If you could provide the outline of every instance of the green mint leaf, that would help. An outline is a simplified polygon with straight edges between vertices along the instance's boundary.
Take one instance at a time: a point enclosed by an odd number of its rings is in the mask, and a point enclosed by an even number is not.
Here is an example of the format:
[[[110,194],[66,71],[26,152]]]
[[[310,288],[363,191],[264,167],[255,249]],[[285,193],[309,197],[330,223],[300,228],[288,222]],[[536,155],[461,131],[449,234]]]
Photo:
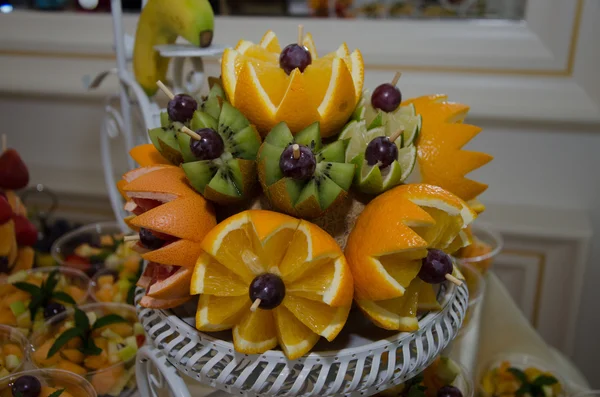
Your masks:
[[[59,272],[58,270],[54,270],[49,274],[47,279],[44,285],[43,290],[46,294],[48,296],[52,295],[53,292],[59,280]]]
[[[85,312],[84,312],[78,308],[75,308],[74,318],[75,320],[76,328],[78,328],[83,333],[87,332],[90,328],[89,320]]]
[[[527,376],[526,375],[522,370],[512,367],[510,368],[508,368],[508,373],[509,372],[513,375],[523,384],[527,384],[528,382]]]
[[[522,384],[522,385],[515,393],[516,396],[522,396],[528,393],[532,394],[533,395],[532,391],[530,389],[530,385],[528,384]]]
[[[52,357],[55,354],[67,343],[71,340],[77,337],[83,338],[83,333],[80,329],[76,328],[70,328],[63,332],[56,340],[48,352],[47,357],[48,358]]]
[[[537,386],[548,386],[553,385],[558,383],[558,381],[555,377],[547,375],[540,375],[534,380],[533,384]]]
[[[98,347],[95,343],[92,338],[88,338],[85,342],[85,343],[82,350],[81,350],[83,354],[88,355],[94,355],[96,356],[101,354],[102,353],[102,349]]]
[[[58,291],[57,291],[52,294],[52,297],[56,300],[70,304],[75,305],[76,303],[74,299],[68,294],[64,292]]]
[[[96,255],[91,255],[93,256],[89,257],[89,261],[94,264],[97,263],[104,263],[105,260],[111,255],[112,251],[108,250],[104,251],[102,251],[102,252]]]
[[[62,395],[62,393],[66,390],[64,389],[59,389],[61,390],[57,390],[48,396],[49,397],[58,397]]]
[[[97,319],[92,328],[92,330],[98,329],[112,324],[128,322],[127,320],[120,316],[115,314],[110,314],[108,315],[107,315]]]
[[[407,396],[408,397],[425,397],[424,389],[426,388],[422,387],[421,387],[414,385],[409,389]]]
[[[134,305],[135,297],[135,290],[136,288],[135,281],[128,291],[126,300],[127,304],[132,305]]]
[[[42,289],[39,287],[33,284],[25,282],[18,282],[13,284],[15,287],[30,294],[33,298],[42,296]]]
[[[42,305],[43,301],[43,297],[40,295],[36,296],[33,296],[29,304],[28,308],[30,312],[30,317],[33,322],[35,318],[37,313],[37,312]]]

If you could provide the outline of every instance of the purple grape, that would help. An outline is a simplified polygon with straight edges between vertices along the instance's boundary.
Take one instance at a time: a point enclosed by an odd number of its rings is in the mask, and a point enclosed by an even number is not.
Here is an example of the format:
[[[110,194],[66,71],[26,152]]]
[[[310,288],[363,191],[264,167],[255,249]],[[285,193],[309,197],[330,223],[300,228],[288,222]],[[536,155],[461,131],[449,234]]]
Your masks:
[[[139,237],[140,235],[140,242],[145,248],[153,250],[161,248],[166,241],[162,239],[153,234],[152,231],[146,228],[140,228]]]
[[[397,146],[387,137],[383,136],[381,137],[377,137],[370,141],[365,151],[365,157],[368,164],[372,166],[378,163],[380,163],[379,169],[384,169],[394,162],[398,157],[398,151]]]
[[[449,255],[438,249],[428,249],[428,256],[422,259],[422,266],[418,275],[425,282],[432,284],[437,284],[446,280],[445,276],[452,273],[453,269],[453,264]]]
[[[47,320],[54,316],[62,313],[66,310],[65,306],[57,302],[49,302],[44,309],[44,318]]]
[[[257,299],[262,299],[258,307],[262,309],[273,309],[281,304],[285,296],[285,286],[281,278],[275,274],[265,273],[254,278],[250,286],[249,293],[250,299],[253,303]]]
[[[281,170],[284,176],[298,180],[308,180],[313,176],[316,168],[316,160],[312,150],[303,145],[297,145],[299,153],[299,158],[294,157],[294,145],[290,145],[281,153],[279,164]]]
[[[461,391],[456,387],[448,385],[449,386],[444,386],[438,390],[437,395],[437,397],[463,397],[463,395]]]
[[[30,397],[38,397],[41,393],[41,383],[35,376],[25,375],[21,376],[14,381],[11,388],[13,396]]]
[[[210,128],[204,128],[196,131],[196,133],[200,135],[201,139],[197,140],[193,139],[190,140],[190,149],[195,157],[199,160],[211,160],[220,157],[224,151],[224,142],[220,135],[214,130]]]
[[[385,83],[380,85],[374,90],[371,98],[371,102],[372,106],[376,109],[380,109],[385,112],[391,112],[397,109],[401,102],[402,97],[399,89],[395,86],[389,83]]]
[[[294,69],[298,68],[302,73],[306,67],[312,63],[312,58],[310,53],[306,47],[296,44],[290,44],[283,49],[280,55],[279,62],[281,67],[286,73],[286,74],[290,75]]]
[[[183,123],[188,122],[192,118],[194,113],[198,109],[198,104],[196,100],[192,97],[186,94],[179,94],[175,95],[173,99],[169,101],[167,108],[168,116],[171,121],[177,121]]]
[[[9,261],[7,256],[0,256],[0,273],[9,273]]]

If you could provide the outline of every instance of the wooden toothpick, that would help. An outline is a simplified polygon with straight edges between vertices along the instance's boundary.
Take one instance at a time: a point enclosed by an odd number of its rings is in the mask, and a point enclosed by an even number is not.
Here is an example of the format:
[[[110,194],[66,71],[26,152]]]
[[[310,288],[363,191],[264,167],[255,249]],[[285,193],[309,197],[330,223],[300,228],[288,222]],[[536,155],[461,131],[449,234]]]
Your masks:
[[[256,310],[259,306],[261,302],[261,299],[259,298],[257,298],[253,303],[251,307],[250,306],[250,311],[252,312],[256,311]]]
[[[181,131],[189,136],[193,139],[196,140],[200,140],[201,138],[201,136],[194,131],[189,128],[185,126],[184,125],[181,129]]]
[[[446,274],[445,278],[449,281],[453,283],[458,286],[460,286],[464,283],[463,282],[451,274]]]
[[[402,129],[400,129],[389,138],[392,143],[394,142],[403,134],[404,130]]]
[[[401,76],[401,72],[396,72],[396,73],[391,83],[394,86],[396,86]]]
[[[173,93],[162,81],[158,80],[157,83],[157,84],[162,91],[172,100],[173,99],[175,95]]]
[[[303,35],[304,37],[303,30],[303,25],[301,24],[299,25],[298,26],[298,45],[302,46],[303,44]]]
[[[298,144],[294,144],[292,147],[293,153],[293,158],[297,160],[298,159],[300,158],[300,148]]]
[[[123,240],[126,242],[129,242],[136,241],[136,242],[140,240],[140,238],[139,234],[135,234],[135,235],[124,236]]]

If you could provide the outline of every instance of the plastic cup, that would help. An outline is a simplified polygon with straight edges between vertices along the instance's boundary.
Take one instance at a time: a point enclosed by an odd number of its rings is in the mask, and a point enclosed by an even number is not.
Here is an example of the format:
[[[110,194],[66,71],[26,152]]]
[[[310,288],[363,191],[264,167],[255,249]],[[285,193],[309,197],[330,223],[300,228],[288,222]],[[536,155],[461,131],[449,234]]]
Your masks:
[[[116,363],[112,366],[95,371],[90,371],[83,376],[95,388],[97,393],[102,396],[123,397],[131,396],[137,390],[137,385],[135,382],[135,362],[136,358],[132,357],[131,359]],[[41,346],[44,342],[57,334],[60,327],[65,321],[74,321],[74,310],[68,310],[68,311],[54,317],[47,321],[43,329],[36,331],[31,338],[32,349],[31,360],[32,364],[38,368],[43,368],[43,365],[36,361],[35,353]],[[137,315],[134,307],[126,304],[108,303],[94,303],[81,306],[80,309],[87,313],[94,312],[98,318],[108,314],[117,314],[129,320],[132,325],[137,322]],[[119,382],[126,383],[131,386],[125,386],[118,394],[114,391]]]
[[[459,336],[468,330],[472,326],[478,322],[481,316],[481,312],[485,292],[486,284],[484,276],[472,265],[464,263],[459,263],[458,265],[461,272],[465,278],[465,282],[469,292],[469,297],[466,315],[458,335]]]
[[[457,259],[461,262],[471,265],[476,268],[481,272],[484,273],[492,266],[495,255],[496,256],[503,250],[504,242],[502,236],[498,233],[488,228],[477,225],[472,227],[472,231],[474,239],[474,244],[470,247],[461,250],[457,256]]]
[[[82,377],[71,372],[55,369],[36,369],[12,374],[4,378],[0,379],[0,397],[13,397],[11,387],[15,380],[22,376],[28,375],[37,378],[43,386],[48,386],[59,390],[63,389],[73,397],[97,397],[97,393],[88,381]]]
[[[30,345],[27,339],[21,332],[14,328],[9,326],[0,324],[0,348],[2,348],[7,344],[16,345],[21,353],[20,360],[20,364],[14,369],[9,372],[15,373],[23,369],[28,358],[30,349]],[[7,354],[2,350],[2,358],[6,359]]]

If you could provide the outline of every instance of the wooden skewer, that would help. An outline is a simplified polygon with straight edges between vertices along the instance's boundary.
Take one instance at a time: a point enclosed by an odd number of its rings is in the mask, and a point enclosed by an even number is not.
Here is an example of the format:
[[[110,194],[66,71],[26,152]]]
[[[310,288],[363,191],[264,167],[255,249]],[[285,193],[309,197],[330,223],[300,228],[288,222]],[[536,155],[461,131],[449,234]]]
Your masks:
[[[173,99],[175,95],[173,93],[162,81],[158,80],[157,83],[157,84],[162,91],[172,100]]]
[[[393,143],[394,142],[403,134],[404,130],[402,129],[401,129],[395,133],[395,134],[390,137],[390,141]]]
[[[449,281],[453,283],[458,286],[460,286],[464,283],[463,282],[451,274],[446,274],[445,278]]]
[[[139,233],[134,235],[124,236],[124,238],[123,238],[125,242],[139,241],[140,239]]]
[[[256,311],[256,310],[259,306],[261,302],[261,299],[259,298],[257,298],[253,303],[251,307],[250,306],[250,311],[252,312]]]
[[[1,138],[2,142],[2,152],[6,151],[7,149],[7,138],[6,133],[3,133]]]
[[[300,24],[298,26],[298,45],[302,46],[303,44],[303,35],[304,37],[303,30],[303,26],[304,25]]]
[[[181,129],[181,131],[189,136],[193,139],[196,140],[200,140],[201,138],[201,136],[194,131],[189,128],[185,126],[184,125]]]
[[[296,160],[300,158],[300,148],[298,144],[294,144],[292,147],[293,152],[293,156]]]
[[[401,76],[401,72],[396,72],[396,73],[391,83],[394,86],[396,86]]]

